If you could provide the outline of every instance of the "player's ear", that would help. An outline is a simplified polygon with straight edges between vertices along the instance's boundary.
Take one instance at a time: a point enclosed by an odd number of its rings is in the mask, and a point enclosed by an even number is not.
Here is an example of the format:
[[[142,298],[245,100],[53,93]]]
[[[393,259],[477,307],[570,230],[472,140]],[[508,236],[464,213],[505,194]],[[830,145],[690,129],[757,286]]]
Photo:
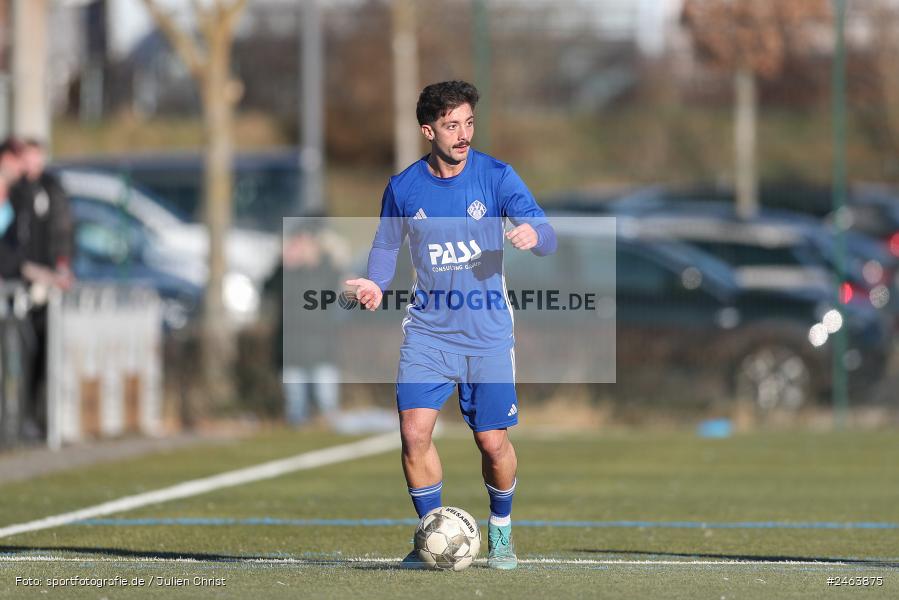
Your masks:
[[[425,138],[430,141],[434,141],[435,134],[434,130],[431,126],[427,124],[423,124],[421,127],[421,131]]]

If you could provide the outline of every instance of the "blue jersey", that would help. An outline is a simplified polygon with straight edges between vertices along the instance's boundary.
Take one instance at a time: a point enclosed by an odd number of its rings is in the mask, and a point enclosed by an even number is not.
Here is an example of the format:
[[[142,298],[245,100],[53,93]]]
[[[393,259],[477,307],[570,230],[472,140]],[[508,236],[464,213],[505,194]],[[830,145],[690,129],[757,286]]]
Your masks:
[[[373,242],[369,263],[369,278],[385,290],[393,276],[396,254],[407,235],[417,280],[403,325],[407,343],[415,343],[457,354],[486,356],[507,351],[514,344],[512,308],[508,300],[503,271],[504,223],[507,217],[515,226],[526,222],[536,228],[547,222],[544,213],[521,179],[509,165],[471,149],[463,169],[456,177],[440,178],[431,174],[425,157],[390,179],[383,195],[380,224]],[[378,268],[378,253],[395,258],[388,268]]]

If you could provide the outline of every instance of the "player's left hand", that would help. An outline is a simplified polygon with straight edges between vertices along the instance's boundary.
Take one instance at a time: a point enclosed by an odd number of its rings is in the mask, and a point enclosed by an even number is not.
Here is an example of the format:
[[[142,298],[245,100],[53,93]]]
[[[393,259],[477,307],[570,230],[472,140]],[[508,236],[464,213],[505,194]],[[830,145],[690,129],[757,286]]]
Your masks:
[[[535,247],[539,240],[538,235],[534,228],[529,224],[524,223],[514,228],[505,233],[506,238],[509,239],[514,247],[521,250],[528,250]]]

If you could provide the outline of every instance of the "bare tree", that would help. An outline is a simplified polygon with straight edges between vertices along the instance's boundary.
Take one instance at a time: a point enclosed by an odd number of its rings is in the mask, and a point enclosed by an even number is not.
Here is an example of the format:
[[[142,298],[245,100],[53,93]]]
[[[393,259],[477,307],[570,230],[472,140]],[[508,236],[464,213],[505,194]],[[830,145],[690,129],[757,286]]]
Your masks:
[[[214,405],[220,406],[232,398],[233,385],[229,371],[235,348],[232,330],[228,327],[223,298],[223,282],[226,270],[224,241],[231,222],[232,208],[233,117],[236,105],[243,93],[243,85],[230,73],[231,53],[236,24],[248,0],[192,0],[191,5],[199,35],[181,28],[172,15],[162,9],[156,0],[142,0],[158,26],[189,70],[199,87],[202,103],[206,149],[204,165],[204,217],[209,237],[209,278],[204,299],[201,351],[205,389]]]
[[[808,42],[808,34],[818,25],[828,22],[830,15],[828,0],[686,0],[682,18],[692,34],[695,49],[700,59],[712,66],[732,73],[734,78],[735,104],[735,172],[738,213],[745,218],[754,214],[758,206],[758,188],[756,162],[756,143],[757,77],[772,78],[779,74],[790,52],[800,51]]]
[[[418,47],[415,33],[416,9],[413,0],[394,0],[391,7],[392,19],[393,81],[394,103],[394,170],[400,172],[418,159],[420,147],[420,136],[415,118],[415,110],[418,93],[420,89],[418,82]]]
[[[853,7],[850,17],[861,23],[870,38],[854,44],[850,49],[849,87],[853,94],[857,110],[856,117],[860,132],[882,156],[882,162],[887,169],[887,175],[894,180],[899,172],[895,158],[899,152],[899,72],[895,65],[896,54],[899,50],[899,6],[890,0],[871,0]]]

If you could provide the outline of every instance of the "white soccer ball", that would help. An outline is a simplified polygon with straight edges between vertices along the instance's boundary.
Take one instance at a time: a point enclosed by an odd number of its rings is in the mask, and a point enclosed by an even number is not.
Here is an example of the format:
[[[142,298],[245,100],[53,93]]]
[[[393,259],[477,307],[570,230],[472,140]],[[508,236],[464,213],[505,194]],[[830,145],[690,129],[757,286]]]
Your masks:
[[[434,509],[423,516],[417,527],[414,538],[414,547],[423,563],[432,569],[460,571],[471,565],[480,550],[480,531],[476,520],[467,512],[458,508],[445,506]]]

